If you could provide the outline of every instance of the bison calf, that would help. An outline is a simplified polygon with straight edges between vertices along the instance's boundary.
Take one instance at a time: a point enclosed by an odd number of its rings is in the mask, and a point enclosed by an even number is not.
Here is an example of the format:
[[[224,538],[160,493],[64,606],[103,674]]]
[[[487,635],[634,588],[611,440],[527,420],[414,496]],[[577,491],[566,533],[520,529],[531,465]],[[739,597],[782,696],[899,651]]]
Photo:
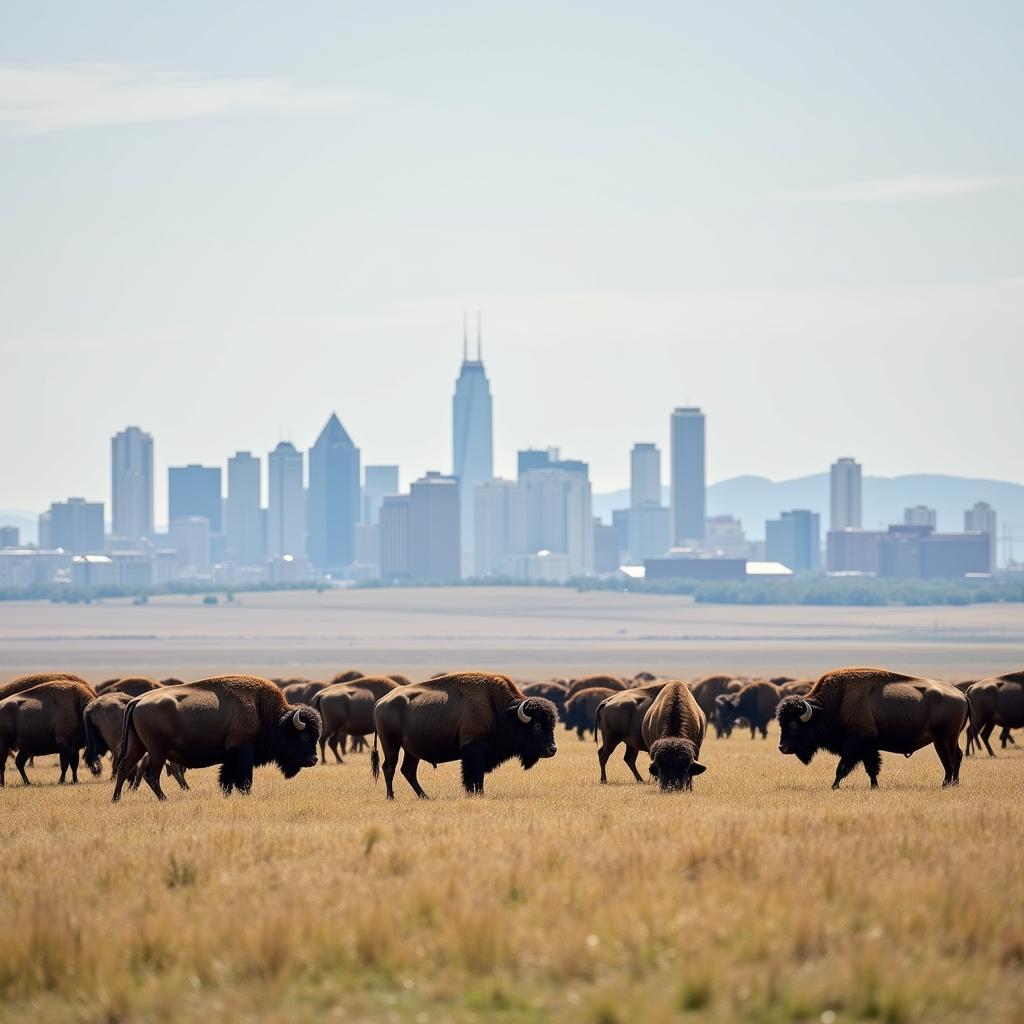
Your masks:
[[[661,790],[692,789],[692,777],[703,773],[707,767],[697,761],[706,731],[706,718],[686,683],[675,680],[666,683],[645,714],[642,728],[643,738],[651,757],[650,774],[658,779]]]

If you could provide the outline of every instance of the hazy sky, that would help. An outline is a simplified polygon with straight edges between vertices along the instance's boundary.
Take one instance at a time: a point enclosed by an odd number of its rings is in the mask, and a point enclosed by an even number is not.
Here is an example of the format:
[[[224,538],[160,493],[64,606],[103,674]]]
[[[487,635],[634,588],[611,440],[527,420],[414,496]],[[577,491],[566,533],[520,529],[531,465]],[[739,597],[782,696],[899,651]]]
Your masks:
[[[1011,2],[579,3],[99,2],[3,1],[0,32],[0,507],[37,509],[72,493],[109,502],[109,436],[130,422],[154,433],[158,468],[157,521],[165,519],[166,466],[195,460],[219,465],[238,447],[264,453],[284,436],[307,449],[333,409],[370,462],[399,462],[404,482],[430,468],[450,470],[451,395],[460,357],[462,309],[483,310],[485,357],[495,399],[496,470],[511,475],[517,447],[554,444],[590,463],[597,490],[625,484],[632,441],[666,442],[671,408],[691,402],[707,410],[710,479],[751,472],[779,479],[819,471],[841,453],[860,457],[868,473],[943,472],[1021,480],[1024,425],[1024,4]]]

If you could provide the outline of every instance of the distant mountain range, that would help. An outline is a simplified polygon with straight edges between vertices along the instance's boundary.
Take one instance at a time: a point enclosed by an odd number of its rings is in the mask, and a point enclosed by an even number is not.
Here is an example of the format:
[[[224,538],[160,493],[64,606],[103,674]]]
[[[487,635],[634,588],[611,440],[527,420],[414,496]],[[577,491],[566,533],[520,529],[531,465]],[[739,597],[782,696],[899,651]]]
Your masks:
[[[964,511],[979,501],[987,502],[996,510],[1001,538],[1004,525],[1010,526],[1019,541],[1016,557],[1024,556],[1024,485],[1007,482],[940,475],[909,475],[889,478],[867,476],[863,478],[863,526],[871,529],[903,521],[904,508],[921,504],[937,510],[937,528],[942,531],[962,531]],[[765,535],[765,520],[777,518],[780,512],[795,509],[808,509],[822,514],[822,533],[828,529],[829,497],[829,475],[825,473],[791,480],[777,482],[758,476],[739,476],[711,485],[708,489],[708,515],[731,514],[742,520],[748,540],[762,540]],[[594,513],[610,523],[612,509],[629,507],[629,493],[626,489],[594,496]],[[670,499],[669,487],[664,487],[663,494],[666,505]]]

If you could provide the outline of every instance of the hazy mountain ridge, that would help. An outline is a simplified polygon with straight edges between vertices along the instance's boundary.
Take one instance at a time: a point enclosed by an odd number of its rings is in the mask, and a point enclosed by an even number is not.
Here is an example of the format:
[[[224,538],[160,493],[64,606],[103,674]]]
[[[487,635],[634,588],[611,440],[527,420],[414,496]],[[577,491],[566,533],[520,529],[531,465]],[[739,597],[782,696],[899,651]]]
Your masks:
[[[905,507],[921,504],[934,508],[938,515],[938,529],[944,531],[962,531],[964,511],[979,501],[986,501],[996,510],[1001,538],[1004,525],[1009,526],[1020,540],[1021,552],[1024,548],[1024,485],[1008,482],[941,475],[916,474],[889,478],[868,476],[863,478],[864,526],[870,529],[902,521]],[[764,521],[778,517],[779,512],[802,508],[822,514],[822,532],[828,529],[829,474],[823,473],[784,481],[773,481],[763,477],[747,475],[721,481],[708,487],[708,515],[731,514],[741,519],[748,538],[754,540],[764,539]],[[594,495],[594,513],[609,522],[613,509],[624,508],[629,505],[629,490]],[[666,504],[670,501],[669,487],[663,487],[663,499]]]

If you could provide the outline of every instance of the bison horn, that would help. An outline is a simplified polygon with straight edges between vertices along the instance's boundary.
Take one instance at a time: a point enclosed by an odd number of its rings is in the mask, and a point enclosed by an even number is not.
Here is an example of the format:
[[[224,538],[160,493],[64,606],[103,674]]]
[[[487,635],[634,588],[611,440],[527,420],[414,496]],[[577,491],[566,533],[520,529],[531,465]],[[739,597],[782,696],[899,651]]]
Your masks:
[[[297,731],[304,731],[307,727],[306,723],[302,721],[300,710],[296,709],[292,716],[292,723]]]
[[[799,716],[799,720],[804,723],[810,721],[813,711],[812,707],[808,701],[802,701],[805,711]]]
[[[526,701],[522,701],[517,708],[517,715],[520,721],[525,724],[529,724],[532,719],[530,715],[525,712]]]

